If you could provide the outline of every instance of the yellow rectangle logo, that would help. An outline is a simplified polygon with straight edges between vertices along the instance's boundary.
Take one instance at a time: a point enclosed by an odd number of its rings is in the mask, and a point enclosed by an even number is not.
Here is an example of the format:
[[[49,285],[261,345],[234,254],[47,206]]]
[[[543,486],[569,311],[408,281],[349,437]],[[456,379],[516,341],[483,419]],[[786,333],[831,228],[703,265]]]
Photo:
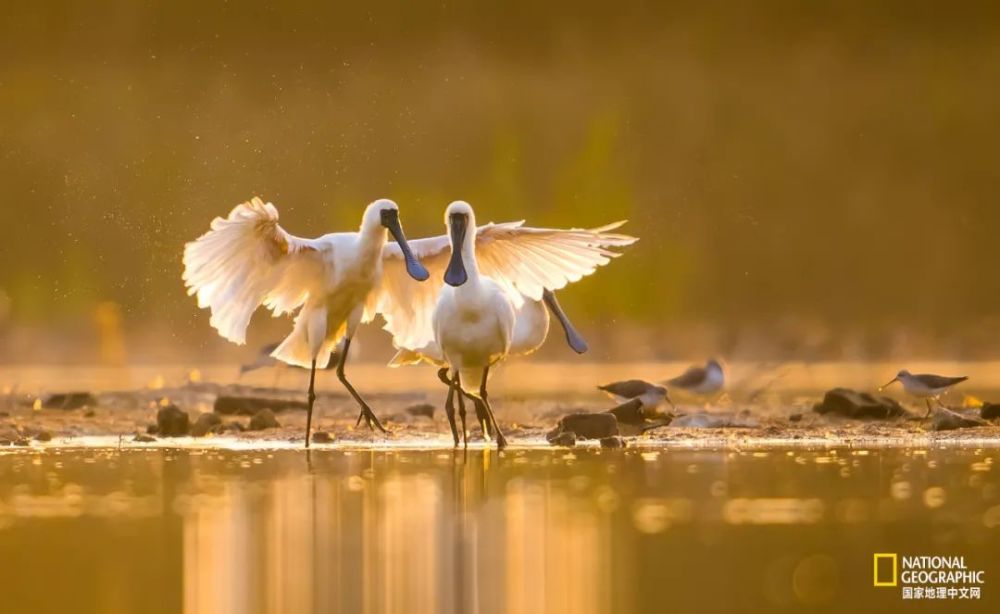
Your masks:
[[[897,554],[893,553],[874,553],[874,587],[897,587]],[[883,576],[880,580],[880,560],[887,560],[891,561],[891,575],[888,580]]]

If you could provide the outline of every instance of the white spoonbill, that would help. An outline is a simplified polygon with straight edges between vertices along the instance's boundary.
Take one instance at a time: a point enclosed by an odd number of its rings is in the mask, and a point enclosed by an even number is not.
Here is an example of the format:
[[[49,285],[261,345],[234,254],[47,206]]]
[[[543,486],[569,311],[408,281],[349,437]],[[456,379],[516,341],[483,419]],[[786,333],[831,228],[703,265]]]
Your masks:
[[[309,447],[317,362],[325,366],[339,341],[344,340],[336,370],[338,378],[356,401],[370,428],[386,432],[372,410],[347,379],[344,369],[352,338],[359,324],[373,319],[382,289],[384,261],[399,260],[409,278],[424,282],[430,275],[412,253],[401,228],[397,204],[388,199],[376,200],[366,208],[359,231],[328,234],[313,240],[293,236],[279,226],[276,206],[256,198],[235,207],[226,218],[215,218],[210,231],[185,246],[183,278],[190,294],[197,296],[199,307],[211,309],[211,324],[225,339],[243,345],[252,313],[262,304],[276,316],[297,312],[293,330],[271,355],[286,363],[310,369],[306,438],[305,445]],[[396,250],[386,250],[388,233],[396,240]]]
[[[623,224],[619,223],[592,230],[566,230],[523,227],[523,222],[477,226],[472,208],[467,202],[455,201],[446,209],[445,218],[448,234],[414,241],[411,246],[432,273],[432,281],[425,284],[398,284],[387,282],[378,308],[398,347],[417,350],[418,355],[438,354],[437,360],[450,368],[453,374],[450,381],[452,393],[457,393],[464,424],[463,389],[480,400],[497,435],[498,447],[504,448],[507,442],[498,428],[488,396],[487,385],[490,367],[508,356],[514,347],[518,311],[530,300],[539,308],[547,290],[554,291],[593,272],[619,254],[608,248],[632,244],[636,238],[608,232]],[[446,405],[453,434],[457,431],[453,408]]]
[[[543,293],[543,301],[525,300],[520,308],[515,308],[515,323],[508,357],[528,356],[538,350],[547,338],[550,324],[549,309],[562,327],[568,345],[579,354],[585,353],[588,349],[587,343],[571,323],[552,291],[545,289]],[[422,348],[415,350],[400,348],[388,364],[393,367],[418,364],[422,362],[438,367],[438,377],[449,390],[448,398],[446,402],[446,410],[449,415],[454,415],[454,394],[448,364],[440,347],[433,341]],[[484,404],[479,398],[463,392],[467,398],[475,404],[477,417],[484,434],[492,434],[492,427],[488,420]],[[457,445],[459,435],[452,424],[453,429],[452,433]],[[462,418],[464,424],[464,402],[460,400],[462,407]]]

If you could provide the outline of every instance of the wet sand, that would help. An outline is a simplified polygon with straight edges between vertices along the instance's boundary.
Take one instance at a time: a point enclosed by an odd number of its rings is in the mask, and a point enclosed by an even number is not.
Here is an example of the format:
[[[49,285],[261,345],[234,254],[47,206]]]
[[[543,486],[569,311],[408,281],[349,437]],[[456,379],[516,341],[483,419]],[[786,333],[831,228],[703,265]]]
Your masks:
[[[306,411],[293,409],[275,413],[280,427],[248,432],[249,416],[222,416],[226,431],[201,437],[157,437],[151,441],[134,440],[156,423],[157,409],[170,402],[189,414],[191,424],[203,413],[210,413],[219,394],[301,401],[305,395],[297,387],[305,373],[264,371],[242,382],[210,383],[201,379],[234,380],[232,366],[197,371],[173,367],[136,370],[9,369],[0,371],[6,389],[0,401],[0,449],[89,447],[302,448]],[[814,413],[811,406],[822,397],[822,387],[842,382],[871,390],[870,382],[880,380],[890,365],[788,366],[759,369],[757,379],[706,405],[691,399],[678,398],[679,413],[704,413],[730,425],[719,428],[662,427],[643,433],[625,424],[620,429],[629,447],[721,449],[766,449],[796,447],[1000,447],[1000,425],[994,422],[979,427],[936,432],[922,419],[923,404],[895,394],[914,415],[893,420],[855,420]],[[316,405],[313,430],[329,433],[331,442],[313,444],[316,449],[339,448],[403,449],[452,448],[452,441],[444,411],[444,391],[429,369],[389,369],[362,364],[355,380],[389,431],[389,435],[373,434],[366,426],[356,427],[357,409],[352,399],[339,390],[331,373],[321,374],[321,389]],[[535,377],[528,377],[527,369],[509,369],[495,382],[494,407],[512,448],[550,447],[544,435],[567,413],[605,411],[616,404],[588,387],[588,382],[630,375],[653,378],[651,374],[676,372],[678,365],[534,365]],[[952,393],[945,402],[954,408],[971,401],[970,390],[986,400],[1000,397],[987,374],[995,371],[993,362],[932,365],[943,371],[978,375],[965,392]],[[95,407],[67,410],[38,408],[39,400],[52,392],[91,391],[98,401]],[[470,407],[471,448],[489,445],[481,437]],[[433,417],[413,414],[409,409],[426,403],[433,408]],[[594,440],[576,445],[598,446]],[[116,388],[117,383],[135,387]]]

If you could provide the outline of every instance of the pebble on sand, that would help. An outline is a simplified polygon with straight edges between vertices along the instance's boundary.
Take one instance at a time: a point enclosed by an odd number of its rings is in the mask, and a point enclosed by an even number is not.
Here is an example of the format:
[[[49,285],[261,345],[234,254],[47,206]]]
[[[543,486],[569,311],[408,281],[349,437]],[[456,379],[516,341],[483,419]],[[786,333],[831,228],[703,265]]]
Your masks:
[[[323,431],[317,431],[312,434],[311,443],[317,443],[321,444],[328,443],[332,443],[334,440],[332,436],[329,432]]]
[[[163,437],[180,437],[188,435],[190,428],[190,423],[188,414],[180,409],[175,405],[171,404],[161,408],[157,413],[157,434]]]
[[[625,440],[619,436],[614,436],[610,437],[605,437],[600,440],[600,445],[602,448],[617,449],[625,448],[626,444]]]
[[[133,439],[134,442],[143,443],[151,443],[156,441],[156,438],[154,436],[147,434],[143,434],[141,433],[136,435]]]
[[[42,403],[42,408],[48,409],[72,410],[99,405],[97,400],[90,392],[70,392],[53,394],[46,398]]]
[[[406,413],[414,417],[424,417],[433,420],[435,409],[434,405],[427,403],[422,403],[410,406],[405,409]]]
[[[191,427],[190,434],[195,437],[203,437],[211,433],[221,432],[223,424],[222,418],[217,414],[213,412],[206,412],[200,414]]]
[[[254,431],[258,431],[267,429],[281,427],[276,418],[273,411],[269,407],[258,411],[251,417],[249,425],[249,430]]]
[[[308,404],[303,401],[257,397],[233,396],[223,395],[216,398],[213,409],[215,413],[226,415],[241,415],[252,416],[264,409],[269,409],[273,412],[279,412],[290,409],[300,409],[304,410],[308,408]]]
[[[991,420],[1000,418],[1000,403],[995,403],[985,402],[980,409],[980,417],[985,420]]]
[[[548,439],[549,443],[554,446],[571,447],[575,446],[576,442],[576,435],[571,431],[564,431]]]

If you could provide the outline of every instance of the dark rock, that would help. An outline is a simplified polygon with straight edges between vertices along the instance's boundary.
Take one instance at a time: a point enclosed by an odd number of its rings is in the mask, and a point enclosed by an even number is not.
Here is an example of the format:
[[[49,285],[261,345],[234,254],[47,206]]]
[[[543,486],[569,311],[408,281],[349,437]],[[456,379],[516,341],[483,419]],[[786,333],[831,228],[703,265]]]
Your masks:
[[[553,438],[564,432],[572,432],[579,439],[601,439],[619,434],[617,418],[614,414],[604,413],[574,413],[565,416],[561,419],[555,429],[548,434],[547,438],[551,442]]]
[[[643,410],[644,409],[642,401],[638,398],[634,398],[619,405],[606,412],[615,416],[619,425],[625,424],[636,426],[643,426],[646,422],[646,416]]]
[[[190,434],[195,437],[203,437],[210,433],[221,432],[223,423],[222,419],[218,414],[211,412],[207,412],[200,414],[191,427]]]
[[[69,393],[60,393],[51,395],[43,401],[42,407],[46,409],[53,409],[72,410],[98,405],[97,399],[91,393],[85,392],[71,392]]]
[[[190,423],[188,414],[180,409],[176,406],[171,404],[161,408],[157,413],[157,426],[156,433],[162,437],[179,437],[189,435]]]
[[[986,423],[978,418],[965,416],[956,412],[941,407],[935,412],[932,419],[931,426],[932,430],[937,431],[941,431],[977,427],[986,425]]]
[[[982,419],[989,420],[1000,418],[1000,403],[993,403],[987,402],[982,405],[980,412],[980,416]]]
[[[312,443],[332,443],[334,440],[331,434],[325,431],[317,431],[312,434],[311,439]]]
[[[274,413],[271,409],[266,408],[260,410],[252,416],[249,425],[249,430],[256,431],[280,427],[280,425],[276,419]]]
[[[21,447],[25,447],[30,446],[30,440],[23,437],[19,437],[11,442],[11,445]]]
[[[626,442],[622,437],[618,436],[613,436],[600,439],[600,445],[602,448],[619,449],[626,447]]]
[[[795,413],[790,415],[789,415],[788,419],[789,421],[794,423],[801,422],[804,416],[800,413]]]
[[[576,443],[576,435],[571,431],[565,431],[557,434],[552,437],[548,438],[549,443],[554,446],[573,447]]]
[[[433,419],[435,410],[434,406],[427,403],[423,403],[407,407],[405,411],[410,415],[416,417],[424,417],[429,419]]]
[[[83,417],[90,418],[96,416],[96,412],[92,409],[88,409],[83,412]]]
[[[223,415],[241,415],[252,416],[264,409],[269,409],[273,412],[279,412],[291,409],[307,409],[308,405],[305,401],[273,399],[258,397],[218,396],[214,404],[214,412]]]
[[[146,434],[137,434],[133,440],[134,442],[145,443],[151,443],[156,441],[156,438],[150,435]]]
[[[822,414],[830,413],[845,417],[854,418],[888,419],[907,416],[908,412],[896,401],[888,397],[881,396],[877,397],[865,392],[860,392],[844,388],[835,388],[825,394],[822,402],[814,405],[813,411]]]
[[[34,437],[36,441],[43,442],[47,442],[52,440],[52,434],[45,430],[41,430]]]
[[[6,411],[0,411],[0,418],[5,418],[10,417],[10,412]]]

